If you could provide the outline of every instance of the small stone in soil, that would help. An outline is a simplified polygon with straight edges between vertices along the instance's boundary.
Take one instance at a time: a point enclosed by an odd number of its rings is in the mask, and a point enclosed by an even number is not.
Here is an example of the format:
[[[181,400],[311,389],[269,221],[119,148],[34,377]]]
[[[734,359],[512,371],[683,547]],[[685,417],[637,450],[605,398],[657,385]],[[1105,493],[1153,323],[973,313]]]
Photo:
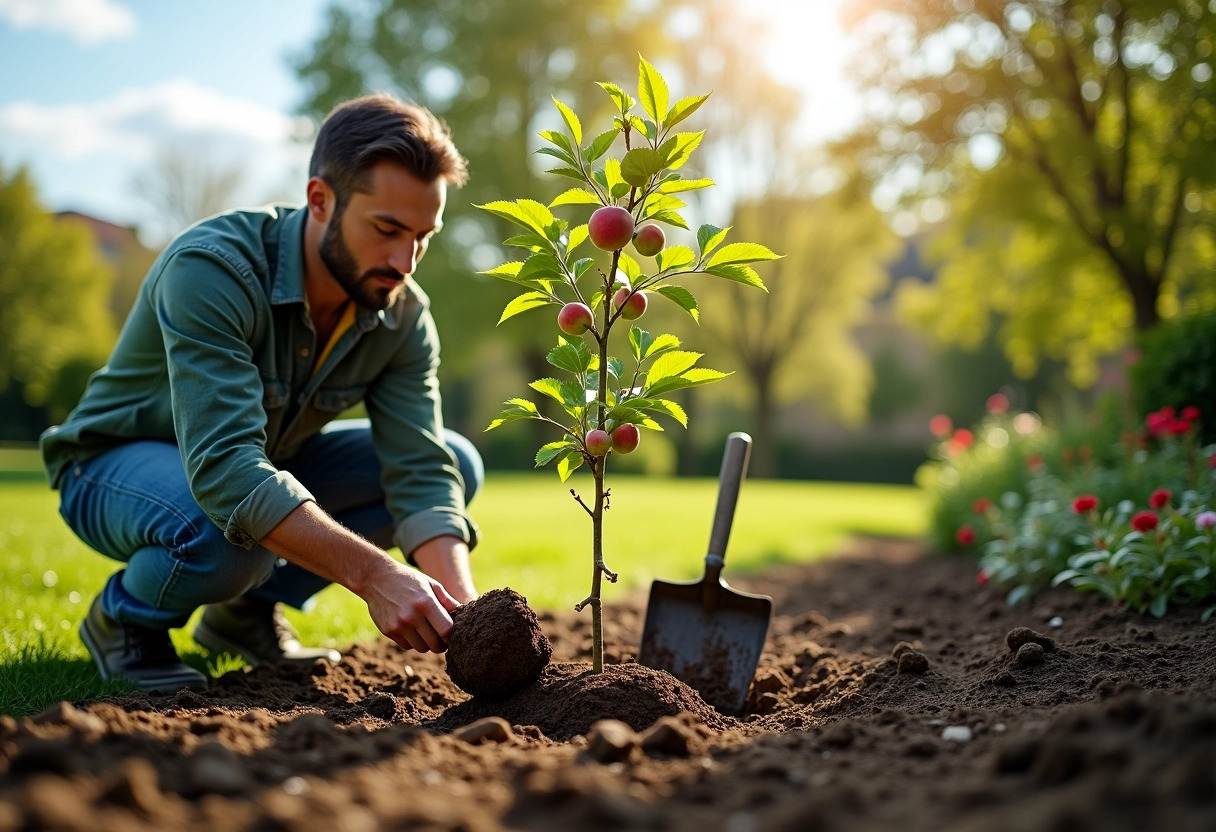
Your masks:
[[[1017,649],[1014,659],[1014,664],[1019,667],[1027,667],[1041,664],[1044,660],[1045,653],[1044,649],[1040,644],[1033,642],[1027,642]]]
[[[925,673],[929,668],[929,663],[928,659],[924,654],[914,650],[911,650],[901,653],[898,658],[897,671],[902,674]]]
[[[511,725],[505,719],[495,716],[488,716],[460,728],[453,732],[454,737],[472,745],[479,745],[485,743],[506,743],[511,741],[514,735]]]
[[[587,753],[594,759],[603,763],[612,763],[626,760],[639,742],[638,736],[630,726],[621,721],[613,719],[604,719],[594,723],[587,735]]]
[[[1030,642],[1037,643],[1047,652],[1054,652],[1056,648],[1054,639],[1036,632],[1026,627],[1016,627],[1006,635],[1006,642],[1010,652],[1016,652],[1023,645]]]
[[[550,660],[553,649],[541,629],[535,612],[528,606],[525,598],[512,589],[494,589],[453,611],[454,628],[448,638],[447,669],[452,681],[471,696],[502,700],[538,679]]]

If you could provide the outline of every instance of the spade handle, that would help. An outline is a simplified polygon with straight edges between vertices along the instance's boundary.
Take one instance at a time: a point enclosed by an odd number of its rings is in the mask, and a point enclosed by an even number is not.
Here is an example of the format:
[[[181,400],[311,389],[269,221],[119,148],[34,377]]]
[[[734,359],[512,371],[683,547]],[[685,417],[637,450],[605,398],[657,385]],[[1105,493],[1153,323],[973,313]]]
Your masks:
[[[748,433],[734,432],[727,437],[719,480],[719,489],[706,562],[706,575],[716,580],[722,568],[740,488],[747,469],[752,440]]]

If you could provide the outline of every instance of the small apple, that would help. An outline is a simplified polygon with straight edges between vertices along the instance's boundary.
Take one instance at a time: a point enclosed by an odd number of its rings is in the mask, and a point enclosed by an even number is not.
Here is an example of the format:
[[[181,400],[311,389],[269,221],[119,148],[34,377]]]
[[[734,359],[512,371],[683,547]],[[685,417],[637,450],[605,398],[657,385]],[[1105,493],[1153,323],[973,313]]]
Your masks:
[[[629,211],[619,206],[604,206],[593,212],[588,223],[588,235],[593,244],[602,250],[615,251],[622,248],[633,239],[634,221]]]
[[[613,302],[616,307],[621,310],[621,317],[627,320],[634,320],[640,317],[646,310],[648,301],[644,292],[636,291],[630,294],[630,289],[622,287],[614,294]]]
[[[593,429],[588,431],[585,437],[585,444],[587,452],[593,456],[605,456],[612,448],[612,438],[606,431],[598,429]]]
[[[558,313],[558,325],[562,332],[571,335],[581,335],[590,329],[593,324],[592,310],[585,304],[577,302],[572,302],[564,305]]]
[[[611,433],[612,448],[616,451],[623,454],[630,453],[637,448],[640,441],[640,431],[633,423],[623,423],[614,429]]]
[[[633,239],[635,250],[641,255],[649,257],[657,255],[663,248],[665,244],[665,234],[659,226],[652,224],[641,225],[637,230]]]

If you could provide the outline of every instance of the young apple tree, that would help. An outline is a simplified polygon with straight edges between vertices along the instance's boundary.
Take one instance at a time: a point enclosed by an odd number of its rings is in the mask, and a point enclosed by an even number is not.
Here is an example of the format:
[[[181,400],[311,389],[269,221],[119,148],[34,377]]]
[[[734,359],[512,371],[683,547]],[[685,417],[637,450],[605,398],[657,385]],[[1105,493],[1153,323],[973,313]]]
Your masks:
[[[562,482],[586,463],[594,480],[595,498],[589,505],[571,488],[571,493],[591,519],[594,566],[590,594],[574,608],[591,607],[593,619],[593,670],[603,670],[601,576],[614,583],[618,576],[606,566],[603,550],[603,517],[610,498],[604,475],[611,454],[633,452],[640,442],[639,428],[663,430],[655,416],[669,417],[687,428],[686,413],[664,394],[717,381],[727,374],[697,365],[703,354],[680,349],[680,340],[672,334],[653,335],[635,324],[628,326],[628,360],[610,355],[610,337],[617,322],[638,320],[645,312],[652,294],[671,300],[698,321],[701,313],[693,293],[672,281],[694,274],[706,274],[762,289],[766,287],[750,264],[779,257],[758,243],[726,242],[729,229],[703,224],[696,233],[697,251],[683,245],[667,246],[662,224],[689,229],[679,211],[687,205],[676,195],[715,184],[708,178],[685,179],[679,173],[701,141],[704,132],[676,132],[674,128],[702,106],[708,95],[686,97],[671,104],[665,79],[644,59],[640,59],[638,95],[645,117],[633,112],[637,101],[614,83],[599,83],[617,106],[611,129],[585,138],[579,116],[555,98],[567,132],[544,131],[539,135],[549,144],[538,151],[560,161],[549,173],[579,181],[547,205],[533,200],[495,201],[478,207],[523,228],[504,243],[527,251],[526,257],[484,272],[526,288],[503,311],[499,323],[528,310],[556,304],[559,337],[547,360],[566,377],[537,379],[529,387],[557,402],[566,415],[562,421],[547,418],[529,398],[511,398],[486,430],[520,419],[538,419],[555,425],[562,437],[541,447],[534,459],[538,467],[554,462]],[[556,218],[553,209],[575,209],[596,206],[585,224]],[[597,264],[594,250],[580,258],[574,253],[586,243],[608,255],[607,268]],[[645,267],[624,250],[631,244],[637,254],[654,260]],[[620,156],[610,155],[620,140],[625,152]]]

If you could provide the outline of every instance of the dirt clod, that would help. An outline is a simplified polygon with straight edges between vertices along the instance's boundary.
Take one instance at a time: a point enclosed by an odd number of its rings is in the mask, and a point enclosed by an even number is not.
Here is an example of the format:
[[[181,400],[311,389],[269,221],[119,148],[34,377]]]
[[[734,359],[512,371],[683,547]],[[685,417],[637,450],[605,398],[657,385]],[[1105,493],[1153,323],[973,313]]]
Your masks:
[[[622,761],[628,759],[632,751],[639,744],[639,737],[630,726],[618,720],[600,720],[593,725],[587,736],[587,753],[594,759],[600,762],[607,763]]]
[[[1045,651],[1042,645],[1035,642],[1028,642],[1021,645],[1017,650],[1014,657],[1014,664],[1019,667],[1027,667],[1041,664],[1045,659]]]
[[[909,650],[899,654],[897,665],[897,671],[902,674],[919,674],[928,671],[929,667],[929,660],[923,653],[913,650]]]
[[[508,588],[490,591],[453,612],[454,627],[448,639],[447,662],[448,673],[454,683],[472,696],[490,699],[504,699],[539,678],[552,657],[552,647],[541,629],[536,615],[522,595]]]
[[[1046,652],[1055,652],[1056,644],[1053,638],[1046,636],[1026,627],[1017,627],[1009,631],[1006,637],[1006,642],[1010,652],[1016,653],[1025,643],[1035,643],[1041,646]]]
[[[453,734],[456,738],[473,745],[477,745],[488,742],[497,743],[503,743],[510,742],[514,736],[513,728],[503,717],[489,716],[457,729]]]

